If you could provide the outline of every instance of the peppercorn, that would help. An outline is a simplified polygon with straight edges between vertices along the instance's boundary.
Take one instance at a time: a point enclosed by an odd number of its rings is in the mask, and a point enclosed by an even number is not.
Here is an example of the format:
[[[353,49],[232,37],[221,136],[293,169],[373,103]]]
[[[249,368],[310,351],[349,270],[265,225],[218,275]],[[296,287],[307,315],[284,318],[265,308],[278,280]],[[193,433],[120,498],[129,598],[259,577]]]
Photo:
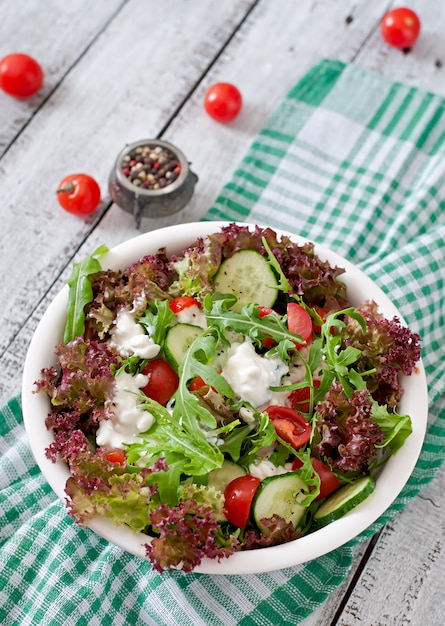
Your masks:
[[[179,176],[181,169],[181,165],[178,158],[171,150],[157,146],[146,145],[137,147],[124,157],[122,161],[122,172],[132,183],[138,186],[142,184],[145,189],[151,189],[156,190],[166,187],[174,182]]]

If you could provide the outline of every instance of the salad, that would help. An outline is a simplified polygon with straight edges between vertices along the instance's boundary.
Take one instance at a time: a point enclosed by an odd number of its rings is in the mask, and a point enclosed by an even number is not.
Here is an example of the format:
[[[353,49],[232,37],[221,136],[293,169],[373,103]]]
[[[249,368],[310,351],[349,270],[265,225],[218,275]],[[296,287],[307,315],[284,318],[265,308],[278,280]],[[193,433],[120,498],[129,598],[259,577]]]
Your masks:
[[[169,257],[164,247],[119,271],[101,269],[100,258],[108,250],[104,245],[72,268],[64,340],[55,348],[56,364],[43,370],[35,390],[50,397],[51,410],[46,423],[55,436],[45,453],[50,460],[62,459],[71,471],[66,487],[68,513],[82,526],[99,515],[146,535],[146,555],[158,572],[178,567],[191,572],[205,557],[220,560],[238,551],[264,548],[292,541],[335,521],[365,500],[375,488],[375,470],[400,448],[412,431],[410,416],[396,413],[403,391],[399,376],[412,374],[420,357],[420,338],[397,319],[385,319],[373,300],[353,308],[341,277],[344,270],[318,258],[311,243],[300,245],[268,228],[229,224],[209,236],[199,238],[179,255]]]

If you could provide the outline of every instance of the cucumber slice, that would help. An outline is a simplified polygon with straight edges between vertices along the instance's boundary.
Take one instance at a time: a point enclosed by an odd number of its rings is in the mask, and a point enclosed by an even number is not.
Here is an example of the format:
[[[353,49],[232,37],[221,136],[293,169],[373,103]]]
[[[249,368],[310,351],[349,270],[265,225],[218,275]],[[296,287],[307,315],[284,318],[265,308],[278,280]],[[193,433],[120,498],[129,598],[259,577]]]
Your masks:
[[[314,520],[319,528],[324,526],[340,518],[360,504],[374,491],[376,483],[374,479],[369,476],[359,478],[355,481],[344,486],[339,489],[325,500],[315,513]]]
[[[242,467],[231,461],[226,460],[220,468],[211,471],[208,476],[208,485],[213,486],[223,492],[229,483],[236,478],[247,474],[246,472]]]
[[[300,503],[305,496],[309,491],[308,487],[297,472],[289,472],[285,474],[271,476],[262,480],[256,492],[252,505],[252,513],[253,519],[258,528],[263,532],[267,529],[260,520],[278,515],[288,522],[292,522],[295,527],[299,524],[306,510]]]
[[[265,258],[255,250],[240,250],[231,257],[223,261],[215,277],[214,290],[223,294],[234,294],[239,301],[231,308],[238,313],[246,304],[253,303],[267,307],[272,307],[276,300],[278,292],[278,284],[275,274]]]
[[[203,329],[201,327],[183,323],[178,323],[170,328],[167,333],[164,345],[165,356],[173,368],[177,370],[180,362],[193,341],[203,333]]]

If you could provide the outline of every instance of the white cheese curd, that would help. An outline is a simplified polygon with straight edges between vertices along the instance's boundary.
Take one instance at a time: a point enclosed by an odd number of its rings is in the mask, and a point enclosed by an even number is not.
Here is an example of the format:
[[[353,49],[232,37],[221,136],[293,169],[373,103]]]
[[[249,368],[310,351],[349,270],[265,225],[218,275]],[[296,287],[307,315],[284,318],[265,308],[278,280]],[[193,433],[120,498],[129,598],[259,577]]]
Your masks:
[[[148,376],[139,373],[134,377],[125,372],[121,372],[115,379],[116,387],[112,401],[113,407],[113,415],[110,419],[101,421],[96,434],[96,441],[99,446],[115,448],[124,448],[124,444],[130,444],[140,441],[139,433],[149,430],[154,423],[155,419],[151,413],[138,407],[138,391],[148,383]]]
[[[251,340],[247,337],[243,343],[233,343],[227,351],[227,359],[221,373],[237,395],[251,404],[256,408],[269,402],[273,393],[269,390],[269,386],[278,386],[283,376],[288,373],[288,367],[281,359],[264,357],[256,353],[255,349]]]
[[[254,464],[250,464],[248,469],[250,474],[262,480],[263,479],[271,476],[284,474],[292,471],[291,464],[286,464],[283,466],[275,466],[271,461],[267,460],[263,460]]]
[[[111,336],[110,345],[116,349],[124,357],[137,356],[143,359],[151,359],[157,356],[160,350],[160,346],[154,342],[152,338],[144,332],[144,328],[136,322],[132,314],[127,309],[121,309],[116,316],[115,325],[111,332]]]
[[[176,314],[176,320],[180,323],[188,324],[198,326],[204,329],[208,327],[207,326],[205,315],[201,308],[197,305],[193,305],[186,308]]]
[[[306,372],[305,368],[302,362],[295,364],[291,365],[288,372],[281,381],[281,384],[284,386],[290,385],[301,382],[305,379]],[[273,405],[287,405],[287,401],[289,396],[291,392],[287,391],[283,391],[279,392],[273,392],[269,401],[268,406]],[[266,407],[262,407],[263,409]]]

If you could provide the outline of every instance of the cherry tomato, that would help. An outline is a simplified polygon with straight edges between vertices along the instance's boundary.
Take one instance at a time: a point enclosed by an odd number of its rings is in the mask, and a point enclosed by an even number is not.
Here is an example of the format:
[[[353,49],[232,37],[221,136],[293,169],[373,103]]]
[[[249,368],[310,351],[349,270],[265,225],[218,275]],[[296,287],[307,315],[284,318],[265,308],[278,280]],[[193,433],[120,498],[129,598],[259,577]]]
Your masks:
[[[259,306],[258,309],[258,316],[260,319],[268,315],[272,314],[276,314],[276,311],[268,307],[263,306]],[[263,337],[262,342],[263,346],[268,349],[272,347],[275,343],[275,341],[270,337]]]
[[[260,483],[260,479],[251,475],[244,475],[236,478],[229,483],[226,488],[224,493],[225,499],[225,510],[227,518],[230,522],[240,528],[244,528],[249,518],[253,498]]]
[[[116,448],[108,453],[106,456],[107,460],[112,463],[116,463],[122,466],[126,465],[125,464],[126,458],[124,451],[121,449]]]
[[[205,381],[203,380],[201,376],[195,376],[190,382],[189,386],[189,390],[192,391],[196,391],[206,385]]]
[[[169,306],[172,312],[176,314],[184,310],[193,306],[200,306],[198,301],[191,297],[186,296],[182,296],[173,299],[169,302]]]
[[[148,362],[141,372],[149,377],[146,387],[141,388],[144,394],[161,404],[165,406],[179,386],[179,378],[177,374],[166,360],[162,359],[155,359]]]
[[[288,400],[292,408],[296,410],[304,413],[308,413],[310,409],[310,386],[306,386],[297,389],[293,391],[289,395]],[[314,380],[313,383],[317,389],[320,385],[320,380]]]
[[[320,492],[316,499],[317,500],[323,499],[329,495],[339,487],[339,480],[335,474],[330,468],[317,458],[311,457],[311,461],[315,472],[319,475],[320,481]],[[304,464],[296,457],[293,462],[292,467],[293,470],[298,469]]]
[[[305,342],[309,342],[312,336],[313,329],[312,322],[312,318],[303,306],[297,303],[288,303],[287,307],[288,327],[290,332],[300,335]],[[297,347],[303,345],[296,342]]]
[[[73,174],[64,178],[61,182],[57,191],[57,196],[59,203],[66,211],[79,216],[87,215],[96,210],[100,202],[101,196],[100,188],[97,182],[90,176],[86,174]]]
[[[322,320],[324,322],[326,319],[328,314],[326,310],[321,307],[317,305],[316,305],[312,307],[316,312]],[[321,332],[321,326],[319,325],[313,320],[313,331],[318,334],[322,333]]]
[[[294,449],[298,449],[304,445],[309,441],[311,434],[311,425],[302,414],[289,407],[278,405],[271,405],[266,410],[278,436],[291,445]]]
[[[387,12],[383,17],[380,24],[381,33],[384,40],[391,46],[401,49],[408,49],[413,45],[419,36],[421,24],[419,18],[415,12],[408,8],[400,7]]]
[[[204,107],[209,116],[221,123],[227,123],[233,120],[239,114],[242,107],[242,97],[240,92],[237,87],[232,84],[223,82],[212,85],[207,91],[204,100]]]
[[[0,88],[7,93],[18,98],[26,98],[36,93],[40,88],[43,82],[43,72],[41,67],[38,62],[27,54],[19,53],[15,53],[6,56],[0,60]]]

